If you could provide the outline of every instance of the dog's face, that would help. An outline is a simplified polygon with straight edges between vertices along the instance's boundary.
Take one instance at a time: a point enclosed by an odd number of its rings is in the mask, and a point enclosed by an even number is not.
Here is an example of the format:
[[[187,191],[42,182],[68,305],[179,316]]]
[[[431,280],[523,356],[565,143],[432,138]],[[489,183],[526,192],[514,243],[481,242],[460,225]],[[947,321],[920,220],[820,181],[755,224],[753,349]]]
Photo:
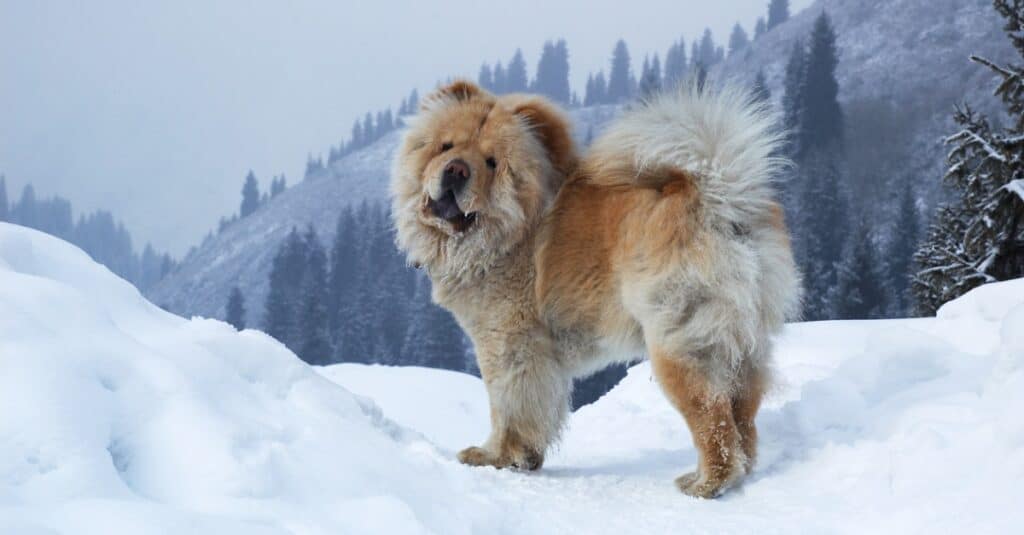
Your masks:
[[[567,122],[554,106],[540,98],[517,95],[496,97],[467,82],[454,82],[425,98],[419,114],[413,119],[395,163],[391,186],[394,216],[398,232],[398,244],[407,254],[410,262],[426,265],[443,275],[456,275],[469,270],[484,270],[523,239],[537,223],[540,216],[575,163],[575,154]]]

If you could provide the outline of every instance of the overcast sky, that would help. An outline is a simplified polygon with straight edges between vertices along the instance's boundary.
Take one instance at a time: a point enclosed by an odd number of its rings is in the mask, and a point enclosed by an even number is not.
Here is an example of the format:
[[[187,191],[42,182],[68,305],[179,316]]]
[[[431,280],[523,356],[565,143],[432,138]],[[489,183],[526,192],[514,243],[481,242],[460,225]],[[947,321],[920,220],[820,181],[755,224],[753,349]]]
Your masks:
[[[395,107],[413,86],[423,92],[448,75],[476,76],[481,61],[506,60],[521,46],[532,77],[541,46],[546,39],[566,38],[570,49],[573,88],[581,93],[588,72],[606,68],[613,42],[625,38],[637,68],[644,54],[660,53],[682,35],[690,42],[710,26],[718,43],[725,43],[731,26],[738,21],[749,31],[769,0],[660,0],[623,2],[619,0],[523,0],[488,3],[471,1],[271,2],[249,1],[93,1],[0,0],[0,174],[6,175],[9,196],[16,198],[26,181],[34,184],[39,195],[59,194],[73,201],[76,211],[109,208],[126,223],[136,238],[181,255],[223,216],[237,210],[243,176],[251,167],[265,189],[272,174],[285,173],[291,184],[300,179],[307,153],[323,153],[347,135],[354,119],[369,110]],[[812,0],[791,0],[794,13]]]

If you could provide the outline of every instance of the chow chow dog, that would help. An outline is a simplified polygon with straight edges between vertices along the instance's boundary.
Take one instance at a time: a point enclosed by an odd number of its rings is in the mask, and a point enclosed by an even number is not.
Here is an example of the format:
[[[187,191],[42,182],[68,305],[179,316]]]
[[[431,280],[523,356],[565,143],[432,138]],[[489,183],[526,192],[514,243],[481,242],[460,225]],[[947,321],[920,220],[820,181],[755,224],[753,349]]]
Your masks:
[[[687,88],[633,105],[614,120],[582,156],[577,154],[566,117],[555,105],[535,95],[494,96],[467,81],[454,81],[425,98],[407,130],[392,171],[391,193],[398,245],[411,263],[425,268],[432,280],[432,300],[449,310],[471,338],[490,401],[491,434],[483,445],[462,450],[457,457],[464,464],[538,470],[569,413],[572,379],[592,374],[609,364],[646,352],[658,383],[688,424],[699,458],[696,471],[677,478],[677,487],[690,496],[715,497],[741,480],[754,466],[757,439],[754,418],[770,378],[771,337],[798,311],[800,284],[772,180],[782,163],[776,158],[782,137],[774,129],[776,117],[746,91],[728,87]]]

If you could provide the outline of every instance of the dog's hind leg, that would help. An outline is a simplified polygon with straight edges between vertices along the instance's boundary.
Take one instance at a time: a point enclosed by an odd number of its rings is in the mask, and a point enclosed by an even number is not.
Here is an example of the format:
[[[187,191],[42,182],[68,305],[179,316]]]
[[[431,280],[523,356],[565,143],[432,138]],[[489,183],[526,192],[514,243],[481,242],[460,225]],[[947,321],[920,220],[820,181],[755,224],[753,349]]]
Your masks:
[[[768,383],[767,372],[748,362],[744,364],[744,368],[739,377],[738,384],[733,393],[731,399],[734,420],[740,435],[742,449],[745,456],[745,470],[748,475],[753,469],[757,456],[757,431],[755,423],[755,418],[758,411]]]
[[[655,376],[668,398],[683,415],[690,429],[699,458],[697,471],[676,478],[677,487],[687,495],[705,498],[715,498],[734,484],[744,475],[747,464],[742,435],[735,420],[733,402],[727,389],[723,390],[710,375],[708,362],[702,362],[706,357],[671,352],[659,347],[650,347],[649,351]]]

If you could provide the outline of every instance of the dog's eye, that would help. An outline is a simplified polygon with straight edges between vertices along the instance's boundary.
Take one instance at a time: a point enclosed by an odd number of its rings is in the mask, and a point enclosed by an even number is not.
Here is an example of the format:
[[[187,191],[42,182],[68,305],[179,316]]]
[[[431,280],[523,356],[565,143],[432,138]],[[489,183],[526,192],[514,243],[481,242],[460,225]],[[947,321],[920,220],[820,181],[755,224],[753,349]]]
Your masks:
[[[492,171],[496,168],[497,163],[495,158],[493,157],[488,157],[486,160],[486,164]]]
[[[445,152],[453,148],[453,144],[451,142],[447,142],[442,144],[441,148],[441,152]]]

